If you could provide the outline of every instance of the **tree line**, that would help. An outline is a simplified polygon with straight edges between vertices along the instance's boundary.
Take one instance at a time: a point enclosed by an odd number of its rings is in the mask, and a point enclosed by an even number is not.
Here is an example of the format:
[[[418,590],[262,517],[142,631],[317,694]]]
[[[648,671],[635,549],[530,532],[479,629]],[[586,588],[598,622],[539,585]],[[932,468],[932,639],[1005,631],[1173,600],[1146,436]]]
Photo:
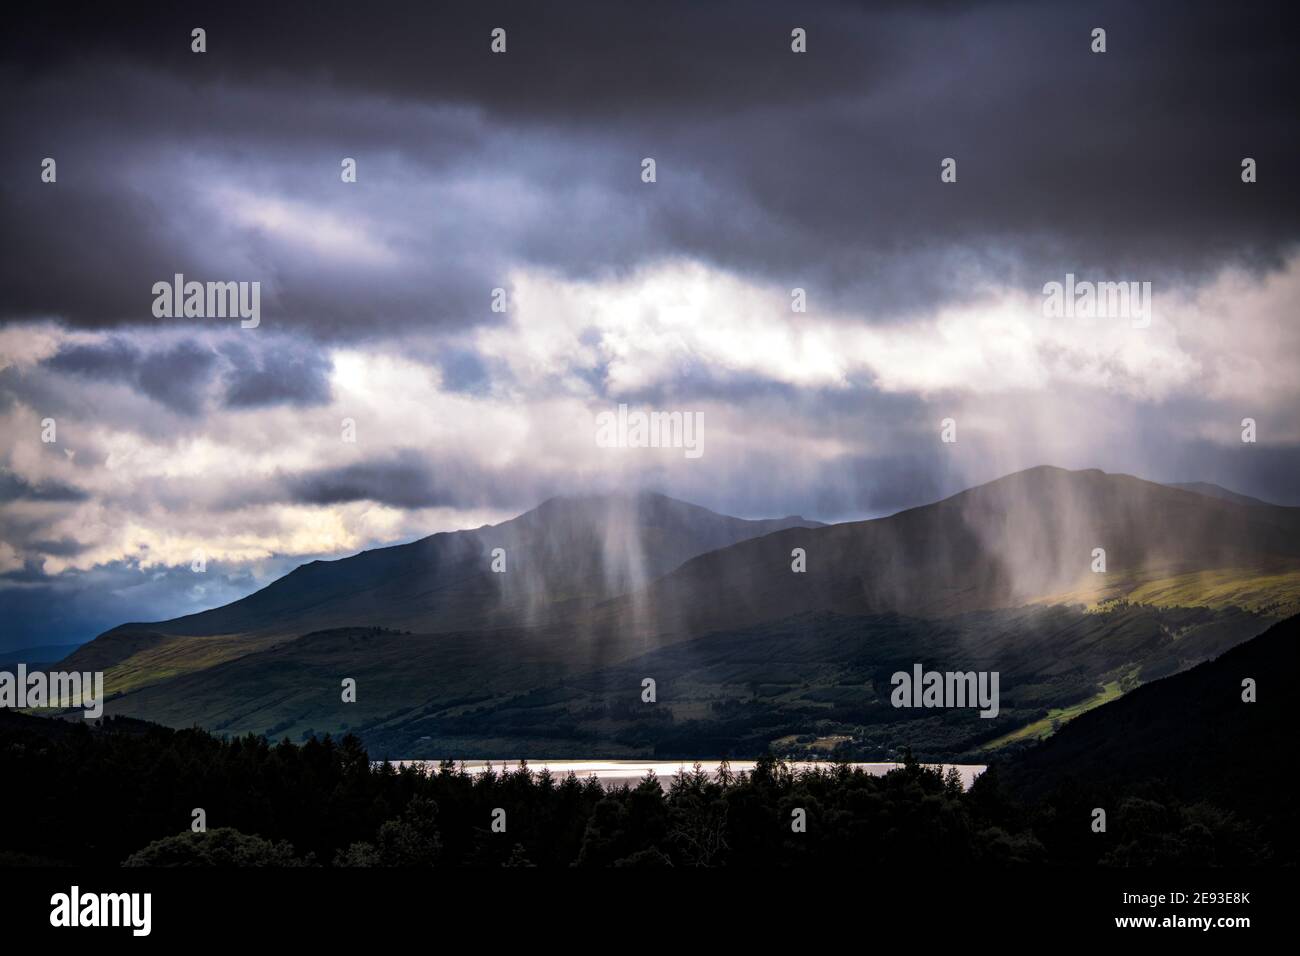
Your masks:
[[[10,864],[285,866],[811,866],[1021,864],[1255,864],[1273,861],[1275,853],[1251,824],[1212,804],[1182,802],[1154,788],[1107,796],[1068,786],[1032,803],[1017,800],[992,768],[965,791],[955,771],[944,773],[908,758],[898,770],[877,777],[843,763],[805,770],[767,757],[751,773],[735,774],[725,765],[608,788],[593,780],[526,768],[471,774],[449,761],[432,768],[372,762],[357,737],[312,739],[300,745],[253,735],[225,740],[198,729],[174,730],[124,719],[108,720],[96,729],[25,718],[0,725],[0,813],[7,831],[0,862]],[[1090,828],[1092,804],[1111,799],[1109,831],[1101,835]],[[207,830],[192,830],[196,809],[202,809]]]

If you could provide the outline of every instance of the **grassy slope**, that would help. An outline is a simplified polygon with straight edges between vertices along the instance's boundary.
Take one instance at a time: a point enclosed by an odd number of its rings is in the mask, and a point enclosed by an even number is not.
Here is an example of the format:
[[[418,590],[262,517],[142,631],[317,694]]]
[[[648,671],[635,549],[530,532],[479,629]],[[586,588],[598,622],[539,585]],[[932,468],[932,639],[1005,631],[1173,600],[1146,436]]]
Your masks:
[[[67,669],[104,670],[106,691],[109,695],[129,692],[187,674],[208,669],[231,660],[259,652],[296,637],[284,634],[254,635],[235,634],[192,637],[132,632],[128,631],[110,635],[70,656],[60,667]]]
[[[646,756],[753,755],[792,735],[849,736],[849,753],[863,759],[894,756],[904,745],[933,760],[975,755],[991,741],[1057,714],[1073,715],[1099,703],[1098,686],[1115,684],[1103,693],[1112,700],[1120,686],[1135,686],[1143,669],[1165,674],[1186,668],[1259,633],[1269,620],[1239,610],[1122,608],[1097,614],[1057,607],[988,612],[941,623],[888,616],[860,618],[819,615],[672,645],[593,673],[481,703],[470,713],[452,714],[433,707],[418,717],[405,717],[366,729],[368,738],[383,753],[479,755],[486,741],[513,740],[513,750],[531,755],[595,756],[611,745]],[[936,670],[999,669],[1002,713],[994,720],[979,718],[974,711],[896,710],[889,705],[890,675],[917,662]],[[654,676],[659,698],[653,708],[639,703],[640,680]]]
[[[1048,715],[984,744],[982,750],[993,751],[1001,748],[1008,744],[1031,739],[1043,739],[1055,732],[1055,728],[1086,712],[1118,698],[1122,693],[1119,681],[1111,681],[1104,684],[1098,693],[1074,705],[1049,710]]]
[[[1120,601],[1164,607],[1199,607],[1222,608],[1234,606],[1278,616],[1288,616],[1300,612],[1300,566],[1292,566],[1286,562],[1266,561],[1255,565],[1201,570],[1171,575],[1154,572],[1116,578],[1106,575],[1097,575],[1094,580],[1085,581],[1086,587],[1045,596],[1037,603],[1052,604],[1083,604],[1096,607],[1108,602]]]
[[[984,612],[941,623],[887,615],[864,618],[822,614],[706,637],[615,659],[601,643],[587,643],[565,631],[418,635],[355,629],[318,633],[198,672],[174,678],[110,701],[107,710],[183,727],[195,723],[224,732],[256,732],[299,739],[308,732],[358,731],[377,755],[396,757],[439,757],[755,755],[790,736],[849,737],[856,756],[887,756],[905,745],[930,758],[969,755],[994,740],[1095,705],[1099,686],[1114,682],[1132,687],[1141,671],[1158,675],[1184,669],[1260,632],[1268,621],[1240,610],[1160,609],[1128,606],[1092,613],[1060,607]],[[969,711],[898,711],[889,706],[890,674],[918,662],[930,669],[1000,670],[1002,714],[992,721]],[[648,675],[657,680],[658,702],[652,707],[640,702],[641,680]],[[358,681],[358,701],[344,705],[339,696],[344,676]]]

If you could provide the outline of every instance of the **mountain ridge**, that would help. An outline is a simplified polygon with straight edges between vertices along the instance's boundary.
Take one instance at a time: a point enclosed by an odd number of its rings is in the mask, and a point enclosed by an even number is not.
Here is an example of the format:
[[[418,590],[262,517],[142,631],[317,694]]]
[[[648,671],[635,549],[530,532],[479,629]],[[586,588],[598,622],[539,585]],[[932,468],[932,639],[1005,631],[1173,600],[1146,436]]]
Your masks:
[[[1247,506],[1121,474],[1038,466],[967,489],[934,503],[907,509],[889,516],[810,529],[788,529],[700,555],[649,587],[639,602],[660,611],[652,621],[621,599],[604,612],[613,624],[661,639],[754,623],[819,609],[852,615],[893,611],[924,616],[944,615],[982,608],[1004,608],[1056,599],[1085,603],[1125,597],[1134,587],[1173,576],[1217,569],[1279,569],[1290,577],[1300,568],[1300,510],[1271,505]],[[806,551],[807,572],[791,573],[794,548]],[[1105,548],[1106,572],[1093,574],[1094,548]]]
[[[1210,482],[1179,482],[1177,483],[1169,483],[1169,487],[1176,488],[1247,505],[1269,505],[1277,507],[1271,503],[1255,497],[1239,493]]]
[[[187,639],[202,638],[202,664],[211,664],[295,638],[306,632],[342,627],[378,625],[429,633],[537,626],[644,584],[701,552],[798,524],[812,528],[821,524],[796,516],[774,519],[740,519],[651,491],[626,494],[555,496],[507,521],[474,529],[435,533],[407,543],[366,550],[339,559],[310,561],[245,597],[225,605],[170,620],[121,624],[101,634],[66,658],[68,667],[107,669],[143,654],[150,660],[140,673],[127,675],[126,687],[154,672],[169,677],[186,669],[181,662]],[[506,573],[491,572],[494,548],[503,548]]]
[[[472,697],[485,707],[495,695],[572,694],[568,682],[661,648],[723,632],[743,635],[769,623],[807,618],[867,619],[890,613],[923,621],[1042,605],[1096,607],[1131,600],[1163,607],[1242,608],[1246,613],[1211,626],[1203,646],[1222,649],[1300,595],[1300,509],[1246,505],[1093,469],[1075,472],[1044,466],[994,480],[933,503],[863,522],[771,528],[788,519],[748,523],[661,496],[554,498],[508,522],[468,532],[449,532],[336,561],[307,564],[241,602],[188,618],[190,634],[173,622],[113,629],[71,655],[64,666],[105,671],[109,694],[126,694],[115,711],[185,723],[219,714],[225,726],[316,728],[337,708],[337,675],[352,674],[385,687],[395,715]],[[1171,654],[1154,617],[1124,645],[1138,649],[1106,666],[1164,673],[1185,665],[1186,654]],[[1091,677],[1042,699],[1053,707],[1095,695]],[[491,574],[488,565],[493,547],[505,548],[507,573]],[[1105,545],[1107,572],[1092,573],[1093,549]],[[805,548],[806,571],[792,570],[792,550]],[[1194,612],[1179,627],[1201,627]],[[1012,645],[1038,640],[1027,630]],[[366,707],[370,723],[385,718]]]

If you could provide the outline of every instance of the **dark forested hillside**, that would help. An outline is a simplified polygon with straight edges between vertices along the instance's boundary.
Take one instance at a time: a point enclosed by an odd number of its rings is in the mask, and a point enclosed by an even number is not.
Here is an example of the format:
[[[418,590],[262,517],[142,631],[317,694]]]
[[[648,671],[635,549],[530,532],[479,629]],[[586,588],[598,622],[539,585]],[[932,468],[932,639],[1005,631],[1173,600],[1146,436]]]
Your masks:
[[[25,784],[0,789],[0,817],[6,830],[0,862],[213,866],[257,865],[408,866],[751,866],[951,864],[1277,865],[1296,863],[1292,728],[1284,694],[1296,664],[1297,617],[1209,662],[1149,685],[1079,718],[1046,743],[996,763],[965,792],[958,777],[922,767],[905,752],[905,766],[880,777],[841,764],[803,771],[766,756],[752,774],[695,772],[606,790],[598,782],[523,770],[474,776],[448,762],[432,770],[372,763],[356,737],[273,744],[257,735],[223,741],[199,730],[178,731],[120,718],[95,726],[0,713],[0,778]],[[1259,702],[1243,702],[1241,681],[1249,676],[1258,682]],[[190,830],[195,808],[203,808],[209,832]],[[1107,829],[1099,833],[1092,826],[1096,809],[1106,810]]]
[[[1294,845],[1298,805],[1288,779],[1293,775],[1297,754],[1293,684],[1299,662],[1300,615],[1276,624],[1261,635],[1187,671],[1146,685],[1069,723],[1049,739],[1008,764],[1002,772],[1007,785],[1030,800],[1063,793],[1080,803],[1114,806],[1128,797],[1149,796],[1231,808],[1243,819],[1259,822],[1272,840]],[[1256,702],[1243,701],[1243,681],[1255,682]]]

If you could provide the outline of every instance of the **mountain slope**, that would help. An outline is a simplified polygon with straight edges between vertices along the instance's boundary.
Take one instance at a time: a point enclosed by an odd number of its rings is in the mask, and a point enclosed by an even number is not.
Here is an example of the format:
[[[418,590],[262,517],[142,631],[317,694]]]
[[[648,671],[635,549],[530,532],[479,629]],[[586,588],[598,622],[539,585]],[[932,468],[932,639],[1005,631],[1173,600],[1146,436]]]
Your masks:
[[[1200,575],[1218,570],[1235,582],[1269,575],[1269,586],[1250,598],[1261,606],[1295,600],[1300,591],[1300,509],[1271,506],[1247,506],[1122,475],[1039,467],[998,479],[939,502],[875,520],[783,531],[696,557],[640,593],[610,603],[599,610],[600,626],[663,641],[825,609],[846,615],[895,612],[927,617],[1045,602],[1091,603],[1128,596],[1138,588],[1178,579],[1194,597]],[[807,571],[792,572],[792,550],[806,551]],[[1105,549],[1106,573],[1092,572],[1095,548]],[[1235,602],[1229,587],[1217,605]]]
[[[926,620],[890,615],[847,617],[818,613],[731,632],[719,632],[638,652],[635,641],[582,641],[565,628],[425,635],[357,628],[315,632],[269,649],[138,689],[108,703],[110,714],[143,717],[172,726],[201,726],[227,733],[253,732],[299,740],[312,733],[357,732],[374,755],[397,758],[639,757],[757,756],[773,748],[788,754],[805,734],[835,738],[858,759],[893,759],[905,745],[923,760],[984,761],[973,753],[1063,710],[1083,710],[1105,687],[1117,694],[1215,656],[1264,630],[1269,619],[1237,609],[1160,609],[1130,605],[1095,614],[1060,606],[1038,606]],[[891,674],[919,662],[935,670],[996,670],[1002,676],[998,717],[984,720],[974,711],[897,710],[890,705]],[[339,682],[344,676],[356,680],[356,702],[342,703]],[[641,701],[642,680],[649,675],[658,683],[654,705]]]
[[[785,528],[818,525],[796,516],[758,521],[734,518],[657,494],[554,498],[510,521],[473,530],[436,534],[409,544],[372,550],[345,559],[309,563],[242,600],[208,611],[159,623],[122,625],[98,637],[67,659],[68,668],[111,670],[111,687],[122,690],[225,661],[310,632],[342,627],[377,626],[430,633],[540,625],[641,586],[701,553]],[[493,573],[491,566],[496,547],[504,550],[506,573]]]
[[[1150,683],[1103,707],[1076,718],[1052,738],[998,767],[1002,781],[1024,797],[1033,800],[1062,787],[1080,793],[1081,800],[1112,791],[1133,793],[1141,782],[1149,782],[1185,801],[1207,801],[1266,821],[1294,835],[1297,811],[1288,782],[1295,751],[1291,681],[1300,660],[1300,615],[1274,624],[1266,632],[1188,671]],[[1256,681],[1257,702],[1243,702],[1243,679]]]
[[[350,562],[314,565],[207,619],[251,629],[222,637],[127,631],[108,635],[82,652],[83,660],[115,639],[132,651],[108,669],[110,691],[130,691],[109,709],[167,723],[293,733],[366,727],[367,738],[411,755],[415,743],[459,738],[464,752],[517,751],[526,738],[549,748],[565,726],[569,748],[614,740],[615,727],[625,727],[629,747],[667,746],[672,735],[643,733],[641,712],[625,713],[624,694],[638,695],[643,666],[683,688],[659,716],[713,722],[756,684],[778,685],[787,670],[804,682],[783,691],[775,725],[761,707],[751,715],[763,727],[798,734],[798,722],[831,720],[823,705],[845,694],[862,704],[862,680],[880,681],[873,667],[904,667],[936,656],[1008,672],[1008,708],[1000,720],[927,732],[928,746],[964,748],[1008,734],[1027,734],[1046,714],[1077,712],[1138,684],[1186,668],[1253,635],[1300,591],[1300,510],[1266,506],[1245,506],[1120,475],[1039,468],[992,482],[937,503],[875,521],[779,530],[696,556],[641,589],[601,600],[631,581],[621,545],[633,540],[589,501],[553,501],[506,525],[471,533],[469,563],[450,559],[435,575],[415,545],[379,551],[357,579],[338,572]],[[635,508],[638,576],[672,564],[689,529],[673,530],[673,520],[700,521],[724,542],[735,527],[676,502],[647,498]],[[1107,612],[1033,613],[1048,606],[1137,597],[1169,614],[1106,604]],[[884,643],[888,627],[845,624],[891,614],[913,619],[903,636]],[[490,575],[479,565],[493,546],[506,546],[510,562],[506,575]],[[378,629],[431,611],[441,630]],[[357,678],[362,702],[339,708],[340,678]],[[807,549],[808,572],[790,572],[793,547]],[[1106,547],[1107,573],[1092,574],[1092,548]],[[761,726],[747,724],[746,741],[761,740]],[[853,707],[835,718],[853,731]],[[422,592],[411,584],[423,573],[433,580]],[[426,592],[440,587],[446,600],[429,603]],[[315,629],[318,620],[355,622]],[[482,579],[497,591],[475,592]]]
[[[1248,505],[1265,505],[1270,504],[1261,499],[1235,492],[1216,484],[1204,482],[1186,482],[1182,483],[1171,483],[1169,487],[1190,491],[1225,500]]]

